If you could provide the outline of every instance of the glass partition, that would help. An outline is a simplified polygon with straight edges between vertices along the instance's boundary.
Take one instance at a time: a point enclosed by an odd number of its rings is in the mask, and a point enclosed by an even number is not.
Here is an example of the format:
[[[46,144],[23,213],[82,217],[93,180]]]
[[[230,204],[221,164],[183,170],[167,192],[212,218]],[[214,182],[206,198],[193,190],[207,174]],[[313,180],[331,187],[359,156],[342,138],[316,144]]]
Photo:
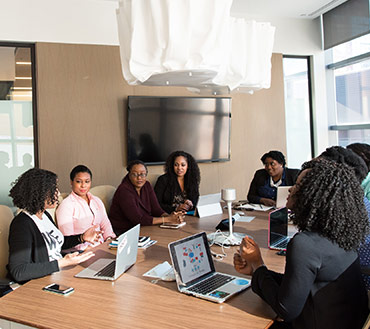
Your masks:
[[[6,205],[12,207],[13,205],[11,199],[8,195],[11,187],[11,183],[21,174],[27,170],[35,166],[36,161],[35,156],[34,130],[33,81],[33,72],[32,58],[33,50],[32,46],[2,46],[0,43],[0,204]]]

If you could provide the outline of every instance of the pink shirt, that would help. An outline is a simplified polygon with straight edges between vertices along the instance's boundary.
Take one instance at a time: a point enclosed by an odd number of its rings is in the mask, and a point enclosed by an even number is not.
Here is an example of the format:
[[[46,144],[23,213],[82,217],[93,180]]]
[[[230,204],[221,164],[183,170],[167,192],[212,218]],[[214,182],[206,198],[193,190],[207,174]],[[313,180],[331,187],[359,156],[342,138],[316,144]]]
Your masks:
[[[82,198],[72,191],[62,202],[58,207],[56,211],[56,217],[59,230],[66,236],[81,234],[94,225],[99,224],[99,229],[103,231],[104,240],[99,241],[100,244],[109,237],[115,237],[112,227],[107,215],[103,202],[97,197],[89,193],[87,195],[90,201],[90,205]],[[82,244],[77,245],[75,249],[84,250],[91,244],[87,242]]]

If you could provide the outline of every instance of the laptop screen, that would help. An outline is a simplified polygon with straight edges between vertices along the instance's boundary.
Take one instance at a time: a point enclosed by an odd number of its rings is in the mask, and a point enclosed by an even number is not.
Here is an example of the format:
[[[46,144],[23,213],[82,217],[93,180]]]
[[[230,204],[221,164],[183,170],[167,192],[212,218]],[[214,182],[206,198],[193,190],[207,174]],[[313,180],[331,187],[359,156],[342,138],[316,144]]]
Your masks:
[[[287,237],[288,231],[288,212],[286,207],[279,209],[270,213],[269,216],[270,220],[269,227],[269,238],[270,246],[273,246],[277,242],[283,238]]]
[[[194,235],[170,244],[170,250],[174,267],[177,272],[180,276],[182,284],[187,285],[193,281],[215,271],[213,262],[211,256],[206,235],[204,232]]]

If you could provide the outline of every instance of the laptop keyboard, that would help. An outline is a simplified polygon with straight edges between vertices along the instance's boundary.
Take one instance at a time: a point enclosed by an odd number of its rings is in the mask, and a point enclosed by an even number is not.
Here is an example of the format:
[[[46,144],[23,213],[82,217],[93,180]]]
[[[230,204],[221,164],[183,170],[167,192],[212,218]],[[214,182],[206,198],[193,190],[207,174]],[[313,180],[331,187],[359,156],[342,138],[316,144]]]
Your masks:
[[[110,263],[94,275],[94,276],[105,277],[113,277],[115,272],[115,269],[116,261],[113,261]]]
[[[274,244],[275,249],[276,248],[280,248],[285,249],[287,248],[288,241],[289,243],[289,238],[285,238],[281,240]]]
[[[187,289],[189,291],[201,294],[207,294],[223,285],[228,282],[232,281],[235,277],[228,276],[221,274],[217,273],[209,278]]]

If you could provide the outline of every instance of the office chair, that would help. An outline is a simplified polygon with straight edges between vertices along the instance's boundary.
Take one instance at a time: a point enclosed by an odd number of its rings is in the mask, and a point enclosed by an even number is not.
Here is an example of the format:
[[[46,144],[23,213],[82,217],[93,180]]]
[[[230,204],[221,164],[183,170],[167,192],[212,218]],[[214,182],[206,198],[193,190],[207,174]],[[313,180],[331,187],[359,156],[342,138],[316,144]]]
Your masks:
[[[113,186],[109,185],[99,185],[101,186],[96,186],[90,189],[90,193],[100,198],[102,201],[105,207],[107,213],[109,213],[110,208],[114,194],[116,190],[117,189]]]

